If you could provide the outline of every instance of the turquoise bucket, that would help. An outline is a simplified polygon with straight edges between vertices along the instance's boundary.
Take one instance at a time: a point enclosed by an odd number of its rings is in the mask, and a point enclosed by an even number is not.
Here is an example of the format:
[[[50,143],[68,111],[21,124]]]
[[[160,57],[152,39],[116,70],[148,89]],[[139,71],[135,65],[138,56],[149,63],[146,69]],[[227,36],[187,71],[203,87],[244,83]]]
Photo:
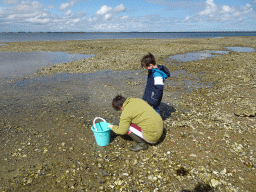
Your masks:
[[[110,125],[110,123],[107,123],[103,118],[97,117],[96,117],[93,122],[93,127],[92,125],[91,129],[94,133],[95,139],[98,146],[106,146],[110,143],[111,129],[107,127],[109,126],[107,125]],[[95,124],[95,122],[98,118],[99,119],[103,120],[103,122],[99,122]]]

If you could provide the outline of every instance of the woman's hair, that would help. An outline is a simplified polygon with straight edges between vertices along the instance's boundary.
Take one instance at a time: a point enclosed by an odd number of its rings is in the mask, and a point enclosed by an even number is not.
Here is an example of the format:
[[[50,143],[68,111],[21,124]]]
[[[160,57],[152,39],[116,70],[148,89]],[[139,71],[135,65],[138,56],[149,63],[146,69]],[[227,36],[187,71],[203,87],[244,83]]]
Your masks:
[[[147,67],[151,64],[154,65],[156,65],[155,57],[150,53],[149,53],[143,57],[141,61],[141,66],[142,68]]]
[[[124,102],[125,102],[126,98],[121,95],[117,95],[113,100],[112,103],[112,107],[116,110],[118,111],[121,110],[122,107]]]

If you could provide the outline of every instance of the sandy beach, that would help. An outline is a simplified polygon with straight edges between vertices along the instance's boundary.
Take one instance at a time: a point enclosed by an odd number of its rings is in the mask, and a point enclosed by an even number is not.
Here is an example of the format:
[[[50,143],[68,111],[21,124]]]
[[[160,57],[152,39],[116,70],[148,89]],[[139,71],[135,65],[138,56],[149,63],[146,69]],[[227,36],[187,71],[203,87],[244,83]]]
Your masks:
[[[256,50],[256,37],[227,37],[221,38],[186,39],[143,39],[60,41],[22,42],[7,42],[0,46],[0,52],[60,52],[95,55],[86,59],[43,67],[35,73],[21,79],[6,79],[0,83],[0,137],[1,141],[0,152],[0,191],[172,191],[176,192],[187,191],[193,192],[198,191],[255,191],[256,187],[256,80],[256,52],[240,52],[230,51],[226,54],[218,54],[214,57],[184,62],[170,61],[169,56],[209,50],[228,51],[227,47],[248,47]],[[163,99],[160,110],[164,123],[165,131],[160,143],[150,146],[148,150],[135,153],[128,148],[136,143],[125,136],[112,135],[111,143],[105,147],[97,146],[91,127],[94,118],[99,116],[114,124],[118,124],[120,113],[113,110],[111,104],[113,97],[120,93],[127,97],[142,97],[146,85],[147,71],[140,69],[140,59],[150,51],[155,57],[157,64],[167,66],[172,76],[166,81]]]

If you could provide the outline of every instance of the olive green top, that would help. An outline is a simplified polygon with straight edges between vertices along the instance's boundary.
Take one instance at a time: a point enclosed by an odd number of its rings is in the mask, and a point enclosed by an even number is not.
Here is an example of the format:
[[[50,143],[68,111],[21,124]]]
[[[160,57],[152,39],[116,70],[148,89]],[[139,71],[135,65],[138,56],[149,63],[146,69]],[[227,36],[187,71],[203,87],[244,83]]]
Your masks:
[[[128,98],[124,103],[122,107],[122,113],[120,119],[119,126],[114,125],[112,129],[116,134],[120,134],[123,135],[127,133],[129,129],[131,123],[138,125],[142,130],[142,133],[143,137],[146,141],[150,143],[154,143],[158,141],[160,138],[163,132],[163,121],[161,117],[148,103],[141,99],[137,98]]]

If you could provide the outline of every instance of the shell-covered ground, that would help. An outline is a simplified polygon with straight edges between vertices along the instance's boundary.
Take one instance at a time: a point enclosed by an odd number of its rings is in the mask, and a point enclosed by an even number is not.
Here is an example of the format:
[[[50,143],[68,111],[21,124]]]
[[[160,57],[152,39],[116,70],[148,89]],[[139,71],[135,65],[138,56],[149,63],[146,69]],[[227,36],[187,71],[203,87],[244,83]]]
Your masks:
[[[0,191],[178,191],[256,191],[256,85],[256,52],[234,52],[200,60],[179,63],[171,61],[167,58],[172,55],[209,50],[227,51],[226,47],[248,47],[256,49],[256,37],[228,37],[222,38],[188,39],[174,39],[170,40],[156,39],[102,40],[39,42],[23,42],[7,43],[0,47],[0,52],[13,52],[60,51],[70,53],[95,54],[95,56],[87,59],[45,67],[32,76],[17,80],[3,80],[0,85],[0,137],[1,141],[0,152]],[[140,67],[140,59],[149,52],[155,55],[157,63],[165,65],[172,74],[165,84],[164,95],[160,111],[164,121],[165,132],[158,144],[150,146],[146,151],[133,152],[128,148],[135,144],[129,137],[112,135],[111,143],[105,147],[97,147],[91,127],[93,119],[97,116],[105,118],[108,122],[117,124],[120,114],[111,108],[112,97],[120,93],[127,97],[142,97],[146,82],[147,72]]]

